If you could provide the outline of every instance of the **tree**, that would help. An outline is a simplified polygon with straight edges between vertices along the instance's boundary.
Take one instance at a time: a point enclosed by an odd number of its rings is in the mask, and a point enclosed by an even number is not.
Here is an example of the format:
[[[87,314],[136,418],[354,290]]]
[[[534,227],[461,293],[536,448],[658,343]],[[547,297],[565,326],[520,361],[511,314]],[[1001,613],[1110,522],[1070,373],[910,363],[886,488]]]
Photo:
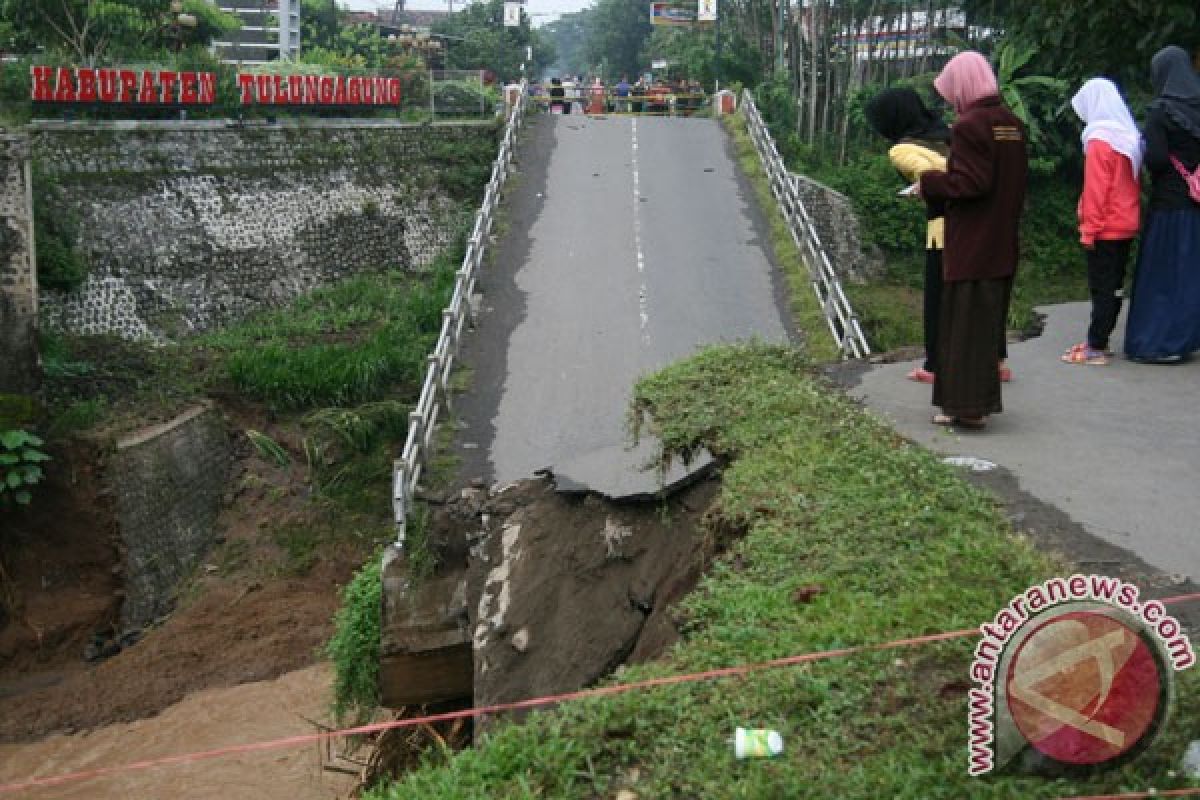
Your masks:
[[[1064,2],[1060,0],[1029,0],[998,2],[991,0],[967,0],[967,10],[979,15],[995,14],[991,24],[1004,30],[1007,35],[1034,45],[1035,51],[1030,60],[1030,68],[1039,74],[1060,76],[1072,87],[1077,87],[1090,77],[1104,75],[1131,89],[1148,86],[1149,62],[1154,53],[1167,44],[1178,44],[1195,53],[1200,46],[1200,10],[1194,0],[1122,0],[1118,2]]]
[[[519,26],[507,27],[503,25],[503,0],[488,0],[470,4],[463,10],[447,16],[433,25],[433,33],[442,35],[446,48],[446,68],[467,70],[480,69],[489,70],[502,79],[515,79],[521,76],[520,64],[526,63],[526,74],[537,75],[555,59],[554,45],[550,39],[531,27],[527,16],[523,15]],[[532,59],[526,59],[527,48],[532,49]]]
[[[196,20],[194,27],[179,25],[177,16],[172,12],[170,0],[0,0],[0,19],[48,51],[61,53],[78,63],[94,64],[103,60],[143,57],[169,49],[208,44],[215,36],[240,27],[237,18],[202,0],[185,0],[182,10]]]
[[[648,4],[640,0],[598,0],[587,18],[587,34],[584,51],[590,71],[597,70],[609,78],[625,74],[633,75],[640,73],[645,65],[642,59],[644,46],[652,31]]]
[[[342,27],[345,15],[336,5],[336,0],[301,0],[301,34],[304,47],[317,47],[329,50],[336,49],[336,42],[339,30]]]
[[[546,68],[548,72],[558,74],[579,74],[586,71],[588,63],[584,51],[588,28],[588,18],[592,12],[588,9],[578,12],[563,14],[560,18],[548,24],[541,29],[544,36],[548,37],[555,49],[556,57]]]
[[[646,64],[656,59],[666,59],[672,72],[708,84],[712,82],[715,50],[712,26],[701,28],[668,27],[654,27],[644,46],[641,63]]]

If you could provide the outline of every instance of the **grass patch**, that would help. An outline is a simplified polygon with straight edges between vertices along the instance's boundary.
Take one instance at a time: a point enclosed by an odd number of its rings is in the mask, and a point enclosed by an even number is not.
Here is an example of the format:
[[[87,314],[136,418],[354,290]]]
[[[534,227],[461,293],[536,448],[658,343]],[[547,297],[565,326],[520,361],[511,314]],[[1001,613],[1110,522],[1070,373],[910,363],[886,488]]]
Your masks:
[[[841,354],[827,329],[824,314],[810,284],[811,280],[809,270],[793,240],[786,221],[771,190],[767,177],[746,127],[744,116],[739,113],[725,116],[726,128],[732,138],[738,164],[752,185],[760,208],[766,216],[770,227],[771,249],[788,285],[793,318],[798,329],[804,333],[806,350],[815,361],[836,361]]]
[[[42,341],[48,403],[56,430],[65,434],[86,428],[128,429],[169,418],[204,395],[241,396],[260,402],[272,414],[285,415],[322,409],[355,409],[374,420],[383,401],[412,398],[425,370],[425,360],[441,328],[441,313],[450,298],[463,247],[461,242],[441,253],[426,273],[385,272],[359,275],[293,300],[286,308],[264,312],[212,333],[161,346],[111,337],[48,335]],[[391,416],[400,417],[407,428],[406,407]],[[397,425],[384,425],[379,432],[393,434]],[[380,428],[374,421],[364,428]]]
[[[455,277],[453,262],[442,258],[433,272],[422,281],[401,273],[358,277],[303,298],[287,310],[269,313],[202,340],[203,345],[226,353],[228,375],[239,392],[261,400],[279,411],[350,405],[379,399],[394,384],[419,382],[429,352],[441,326],[441,311],[448,301]]]
[[[304,523],[290,523],[273,530],[274,541],[283,553],[283,571],[287,574],[299,576],[307,574],[317,562],[322,542],[322,534],[312,526]]]
[[[977,626],[1022,589],[1063,569],[1015,536],[992,498],[962,481],[952,470],[807,374],[807,364],[791,349],[759,345],[715,347],[639,382],[635,395],[639,412],[650,411],[665,446],[678,450],[704,445],[731,459],[710,524],[747,530],[684,601],[685,639],[660,663],[625,669],[620,678],[634,680]],[[596,797],[627,787],[640,797],[805,798],[1044,798],[1106,790],[1182,786],[1185,779],[1172,773],[1188,741],[1200,735],[1198,715],[1178,715],[1153,751],[1115,773],[1077,782],[1012,775],[973,780],[966,775],[966,700],[956,686],[967,679],[973,640],[960,640],[917,648],[862,655],[720,681],[674,686],[567,704],[518,724],[500,724],[475,747],[443,763],[443,754],[431,754],[425,766],[369,798]],[[737,725],[780,729],[785,738],[785,754],[770,761],[735,762],[728,741]],[[1183,674],[1178,694],[1183,699],[1200,687],[1195,671]],[[795,598],[800,587],[821,587],[808,602]]]
[[[105,418],[109,406],[104,396],[95,398],[70,400],[54,409],[48,428],[48,435],[53,439],[63,438],[95,427]]]
[[[923,296],[921,290],[908,284],[890,283],[846,284],[844,288],[848,298],[856,312],[868,341],[875,350],[884,352],[923,342]]]
[[[335,631],[326,647],[326,654],[334,663],[335,671],[333,712],[340,721],[350,714],[365,715],[377,707],[380,700],[378,677],[380,655],[382,592],[381,572],[382,556],[377,554],[366,562],[343,591],[341,604],[334,620]]]

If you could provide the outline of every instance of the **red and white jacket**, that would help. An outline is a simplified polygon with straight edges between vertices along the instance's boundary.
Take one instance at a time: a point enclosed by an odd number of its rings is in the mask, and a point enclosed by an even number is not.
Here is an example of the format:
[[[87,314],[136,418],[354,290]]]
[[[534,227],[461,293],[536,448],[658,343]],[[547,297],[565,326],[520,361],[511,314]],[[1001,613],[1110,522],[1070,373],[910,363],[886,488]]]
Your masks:
[[[1121,240],[1135,238],[1140,227],[1140,186],[1133,174],[1130,160],[1101,139],[1091,139],[1087,146],[1083,189],[1078,205],[1080,242],[1088,248],[1097,240]]]

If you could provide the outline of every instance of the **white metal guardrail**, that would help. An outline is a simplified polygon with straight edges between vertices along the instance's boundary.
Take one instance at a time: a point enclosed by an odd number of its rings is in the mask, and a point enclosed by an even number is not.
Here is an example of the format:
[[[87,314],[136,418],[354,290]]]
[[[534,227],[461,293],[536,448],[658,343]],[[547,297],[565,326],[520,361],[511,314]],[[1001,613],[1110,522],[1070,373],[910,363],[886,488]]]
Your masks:
[[[407,514],[427,457],[431,450],[440,410],[449,404],[448,385],[464,330],[471,317],[470,301],[495,220],[495,213],[513,156],[518,134],[523,121],[527,92],[523,81],[517,100],[509,109],[503,136],[480,209],[477,214],[449,304],[442,312],[442,326],[433,351],[427,358],[428,365],[416,408],[409,414],[409,429],[401,456],[394,462],[393,483],[393,509],[397,534],[396,546],[402,549],[405,539]]]
[[[742,106],[749,132],[768,176],[772,191],[786,219],[794,242],[800,250],[809,269],[811,284],[820,304],[830,330],[841,351],[843,358],[862,358],[871,353],[858,319],[845,295],[840,282],[811,218],[800,197],[795,177],[788,171],[767,128],[763,122],[749,89],[743,91]]]

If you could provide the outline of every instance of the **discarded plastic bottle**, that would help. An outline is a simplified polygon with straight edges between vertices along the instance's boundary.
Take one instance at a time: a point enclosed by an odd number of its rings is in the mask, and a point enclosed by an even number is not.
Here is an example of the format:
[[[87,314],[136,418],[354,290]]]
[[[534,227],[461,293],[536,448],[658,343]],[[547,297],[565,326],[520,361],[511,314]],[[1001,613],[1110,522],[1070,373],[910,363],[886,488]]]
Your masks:
[[[783,739],[779,732],[767,729],[748,729],[739,727],[735,729],[734,745],[735,757],[739,759],[765,757],[773,757],[783,752]]]

